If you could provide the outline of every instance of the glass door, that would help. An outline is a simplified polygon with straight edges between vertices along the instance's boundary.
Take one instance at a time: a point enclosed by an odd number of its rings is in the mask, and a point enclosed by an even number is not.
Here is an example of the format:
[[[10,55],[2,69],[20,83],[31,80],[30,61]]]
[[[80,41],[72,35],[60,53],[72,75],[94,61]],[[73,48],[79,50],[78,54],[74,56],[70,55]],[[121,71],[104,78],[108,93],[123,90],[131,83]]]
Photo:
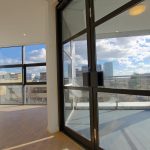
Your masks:
[[[64,116],[63,123],[63,131],[75,139],[79,142],[85,145],[88,149],[93,149],[93,144],[94,140],[93,135],[93,119],[92,102],[91,89],[89,85],[90,81],[89,74],[91,66],[90,59],[89,51],[90,51],[88,43],[89,43],[89,34],[87,26],[89,26],[87,11],[88,13],[88,1],[84,0],[73,0],[68,3],[61,11],[61,23],[62,37],[61,42],[62,48],[61,46],[62,54],[61,56],[62,60],[62,68],[63,73],[62,77],[63,83],[63,89],[62,93],[63,99],[63,110],[62,112]]]
[[[149,118],[150,103],[149,98],[150,94],[149,89],[150,91],[150,56],[150,22],[149,20],[150,14],[149,10],[150,6],[150,0],[145,0],[144,2],[141,0],[116,0],[112,1],[108,0],[68,0],[59,6],[57,13],[58,15],[57,21],[58,29],[58,52],[60,80],[60,119],[61,129],[70,136],[82,144],[88,149],[120,150],[146,150],[150,148],[149,141],[150,139],[147,133],[150,121]]]
[[[121,5],[126,1],[115,0],[111,7],[114,11],[110,13],[111,9],[106,9],[109,5],[109,1],[104,1],[94,0],[95,11],[95,32],[96,38],[95,42],[96,56],[96,61],[97,71],[102,76],[97,80],[100,80],[100,83],[96,89],[98,116],[98,130],[99,146],[105,150],[146,150],[150,148],[150,135],[149,137],[150,114],[150,61],[149,57],[150,53],[150,22],[148,18],[150,15],[149,7],[150,9],[150,1],[146,0],[142,2],[135,5],[138,1],[132,1],[123,6]],[[98,9],[98,5],[106,5],[100,10]],[[105,16],[102,14],[109,12],[109,14]],[[118,6],[122,6],[119,9],[115,10]],[[98,20],[96,19],[99,17],[103,17]]]

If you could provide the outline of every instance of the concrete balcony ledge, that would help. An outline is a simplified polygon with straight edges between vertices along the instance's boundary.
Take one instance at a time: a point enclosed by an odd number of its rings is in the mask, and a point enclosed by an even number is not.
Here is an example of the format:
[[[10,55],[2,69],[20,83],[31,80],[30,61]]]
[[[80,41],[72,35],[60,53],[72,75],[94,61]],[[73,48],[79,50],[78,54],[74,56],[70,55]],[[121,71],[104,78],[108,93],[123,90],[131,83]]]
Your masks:
[[[99,102],[98,105],[99,109],[117,109],[121,110],[122,108],[122,110],[127,109],[150,109],[150,102]],[[74,105],[74,109],[79,110],[89,109],[89,103],[84,102],[80,102],[73,105],[72,103],[65,103],[65,108],[68,109],[73,109],[73,107]]]
[[[129,109],[150,109],[150,102],[119,102],[118,105],[118,109],[126,109],[124,108]]]

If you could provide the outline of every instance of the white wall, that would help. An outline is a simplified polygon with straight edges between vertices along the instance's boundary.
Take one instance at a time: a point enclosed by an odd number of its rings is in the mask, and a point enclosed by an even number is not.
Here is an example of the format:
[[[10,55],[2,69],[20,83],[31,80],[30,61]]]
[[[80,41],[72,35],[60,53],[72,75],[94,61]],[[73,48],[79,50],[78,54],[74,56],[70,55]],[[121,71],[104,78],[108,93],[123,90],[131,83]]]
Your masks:
[[[48,111],[48,129],[50,133],[56,132],[59,130],[58,123],[58,100],[57,95],[58,97],[57,90],[57,77],[56,54],[56,44],[55,21],[55,12],[56,0],[0,0],[0,47],[5,46],[5,47],[9,46],[34,44],[39,43],[46,43],[47,45],[47,91],[48,107],[47,105]],[[28,36],[23,36],[24,33],[28,34],[26,35]]]
[[[58,99],[57,82],[57,67],[56,50],[56,32],[55,15],[55,11],[56,1],[54,1],[50,0],[49,3],[48,21],[49,21],[47,25],[47,91],[48,107],[47,105],[48,111],[48,129],[50,133],[53,133],[59,131],[58,118]]]
[[[48,4],[47,0],[0,0],[0,47],[5,46],[20,45],[24,45],[36,43],[44,43],[46,40],[46,28],[47,20],[46,16],[48,8]],[[25,32],[27,35],[25,38],[23,35]]]

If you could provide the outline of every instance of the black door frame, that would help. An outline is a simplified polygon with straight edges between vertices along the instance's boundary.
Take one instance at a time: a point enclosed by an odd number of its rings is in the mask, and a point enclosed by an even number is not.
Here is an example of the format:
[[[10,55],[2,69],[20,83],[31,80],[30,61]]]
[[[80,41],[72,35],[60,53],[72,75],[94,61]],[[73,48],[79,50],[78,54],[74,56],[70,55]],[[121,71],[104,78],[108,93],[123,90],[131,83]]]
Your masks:
[[[88,149],[98,149],[102,150],[99,147],[99,140],[98,113],[97,92],[103,91],[104,92],[111,92],[133,94],[141,92],[141,94],[147,95],[149,91],[131,90],[117,89],[99,88],[97,87],[97,83],[95,82],[96,76],[96,49],[95,44],[96,40],[95,33],[95,28],[99,25],[118,15],[144,0],[132,0],[115,10],[95,22],[94,11],[94,0],[85,0],[86,4],[86,13],[87,27],[78,33],[74,35],[70,38],[64,41],[62,41],[62,12],[66,7],[72,0],[60,0],[59,4],[57,5],[56,12],[57,37],[57,57],[58,79],[58,85],[59,113],[59,126],[61,131],[65,133],[69,136]],[[62,45],[79,36],[87,32],[87,38],[88,56],[88,60],[90,75],[90,80],[92,84],[90,87],[64,87],[63,84],[63,54]],[[88,141],[88,140],[69,128],[65,126],[64,117],[64,89],[86,90],[89,91],[90,110],[91,124],[91,142]]]

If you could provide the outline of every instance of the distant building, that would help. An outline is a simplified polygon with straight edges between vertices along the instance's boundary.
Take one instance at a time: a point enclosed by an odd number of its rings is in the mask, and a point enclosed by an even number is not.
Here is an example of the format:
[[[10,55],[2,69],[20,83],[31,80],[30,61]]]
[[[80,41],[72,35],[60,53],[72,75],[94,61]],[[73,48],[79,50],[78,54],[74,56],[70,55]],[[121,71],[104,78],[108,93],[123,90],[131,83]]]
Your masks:
[[[107,77],[112,77],[113,75],[113,63],[111,62],[106,62],[105,64],[104,62],[103,68],[104,72],[104,76]]]
[[[76,70],[76,77],[81,77],[82,75],[82,70],[79,70],[77,67]]]
[[[76,68],[76,77],[82,77],[82,75],[84,72],[88,72],[88,66],[86,65],[84,66],[82,66],[81,69]]]
[[[89,70],[88,65],[84,65],[86,66],[82,66],[82,72],[88,72]],[[98,64],[97,67],[97,71],[102,71],[102,69],[101,64]]]
[[[0,79],[4,79],[6,74],[6,73],[1,72],[0,75]]]
[[[46,72],[41,72],[40,75],[40,81],[44,81],[42,82],[46,81]]]
[[[88,65],[84,65],[86,66],[82,66],[81,70],[77,68],[76,71],[76,77],[81,77],[84,72],[88,72],[89,70]],[[100,64],[98,64],[97,67],[97,71],[102,71],[102,68]]]
[[[29,73],[27,73],[26,78],[27,81],[30,81],[28,80],[33,81],[35,77],[35,74]]]
[[[22,79],[22,74],[20,73],[8,73],[9,79],[12,80],[17,80]]]
[[[20,73],[0,73],[0,79],[3,80],[21,80],[22,78],[22,74]]]
[[[86,66],[82,66],[82,72],[88,72],[89,70],[88,69],[88,65],[84,65]]]
[[[97,70],[98,72],[102,71],[102,67],[101,64],[98,64],[97,66]]]

